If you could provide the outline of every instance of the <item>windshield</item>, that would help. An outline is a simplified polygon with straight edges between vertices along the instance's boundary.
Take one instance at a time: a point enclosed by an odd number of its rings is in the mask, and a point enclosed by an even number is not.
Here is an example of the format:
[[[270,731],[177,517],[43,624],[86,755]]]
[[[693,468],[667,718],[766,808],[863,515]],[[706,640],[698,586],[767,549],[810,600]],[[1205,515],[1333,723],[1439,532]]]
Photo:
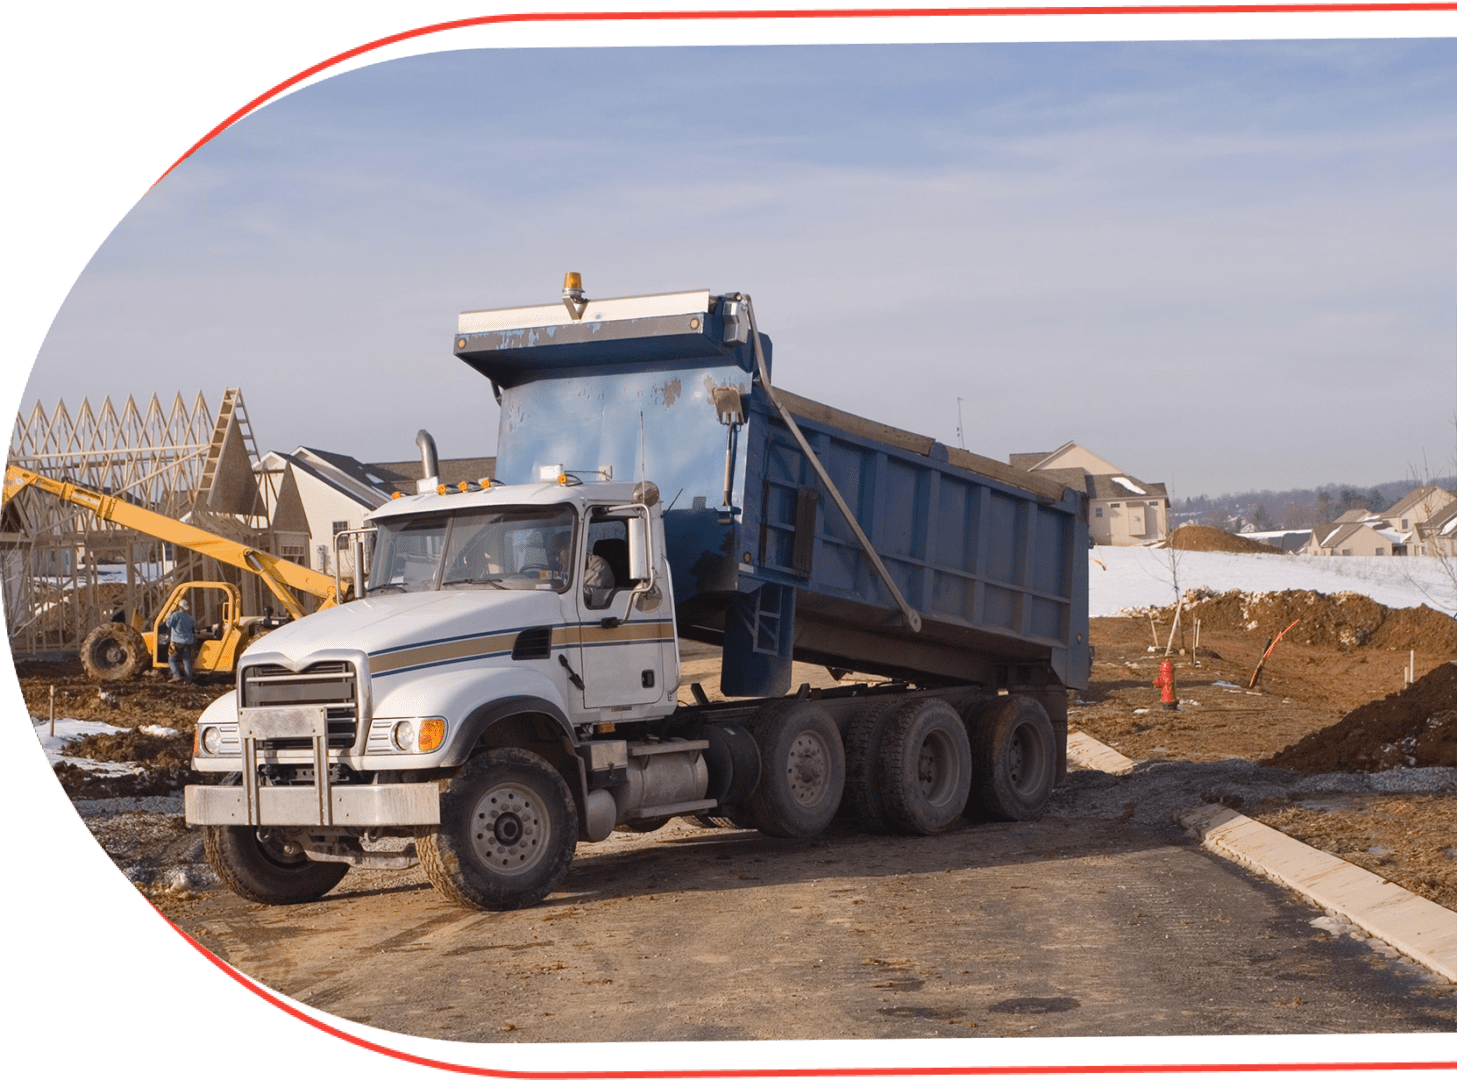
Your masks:
[[[387,589],[416,591],[475,586],[509,589],[546,589],[561,591],[569,587],[574,515],[570,507],[504,507],[461,511],[457,514],[379,522],[375,556],[369,587],[371,592]]]

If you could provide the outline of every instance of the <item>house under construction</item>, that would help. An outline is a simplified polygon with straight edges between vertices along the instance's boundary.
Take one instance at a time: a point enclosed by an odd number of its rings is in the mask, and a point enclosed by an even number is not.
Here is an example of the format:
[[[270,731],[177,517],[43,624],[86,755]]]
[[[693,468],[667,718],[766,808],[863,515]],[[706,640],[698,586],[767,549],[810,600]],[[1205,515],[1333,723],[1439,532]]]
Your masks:
[[[168,407],[155,394],[143,410],[130,396],[119,409],[107,398],[96,410],[85,400],[74,417],[61,401],[49,413],[39,403],[17,419],[9,450],[9,463],[110,495],[272,554],[299,545],[299,538],[276,528],[301,519],[300,507],[280,504],[275,475],[255,467],[259,457],[240,390],[226,390],[214,418],[201,392],[189,407],[179,392]],[[174,587],[185,581],[229,580],[241,588],[244,614],[259,614],[276,602],[255,576],[102,519],[88,510],[36,490],[25,490],[5,505],[0,525],[0,563],[3,567],[5,617],[12,650],[17,657],[37,658],[73,652],[91,629],[120,611],[122,619],[149,622]],[[195,615],[204,627],[220,617],[206,606],[216,600],[215,590],[198,593],[203,606]]]

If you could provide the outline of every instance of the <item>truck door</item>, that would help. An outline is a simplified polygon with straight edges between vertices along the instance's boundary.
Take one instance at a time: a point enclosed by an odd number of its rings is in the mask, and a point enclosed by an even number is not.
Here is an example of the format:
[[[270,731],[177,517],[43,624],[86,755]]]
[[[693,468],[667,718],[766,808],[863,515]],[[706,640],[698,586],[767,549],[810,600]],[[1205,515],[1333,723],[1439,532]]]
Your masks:
[[[631,603],[635,581],[630,576],[626,516],[595,515],[587,519],[586,542],[575,563],[580,584],[576,590],[581,627],[581,657],[585,707],[592,708],[654,703],[665,693],[665,648],[674,648],[672,615],[664,605],[654,612],[641,612]]]

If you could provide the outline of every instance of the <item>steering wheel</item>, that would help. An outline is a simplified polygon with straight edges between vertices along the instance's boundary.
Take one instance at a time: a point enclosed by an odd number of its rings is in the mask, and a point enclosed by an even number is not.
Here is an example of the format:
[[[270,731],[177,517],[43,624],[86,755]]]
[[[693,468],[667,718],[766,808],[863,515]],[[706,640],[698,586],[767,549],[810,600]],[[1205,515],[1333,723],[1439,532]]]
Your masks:
[[[522,566],[518,569],[517,573],[525,573],[533,571],[539,571],[558,572],[552,567],[545,564],[536,563]]]

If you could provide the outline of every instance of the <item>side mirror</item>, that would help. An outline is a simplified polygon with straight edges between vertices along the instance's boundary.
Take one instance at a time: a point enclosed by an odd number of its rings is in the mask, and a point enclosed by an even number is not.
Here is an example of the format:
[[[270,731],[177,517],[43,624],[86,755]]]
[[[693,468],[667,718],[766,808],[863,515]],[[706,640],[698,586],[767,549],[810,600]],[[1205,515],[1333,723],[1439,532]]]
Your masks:
[[[641,582],[649,578],[650,574],[647,535],[647,522],[644,516],[635,514],[627,520],[629,556],[629,574],[632,579]]]
[[[365,548],[362,537],[355,535],[351,542],[351,553],[353,561],[354,578],[353,589],[355,599],[363,598],[366,594],[365,553]]]

